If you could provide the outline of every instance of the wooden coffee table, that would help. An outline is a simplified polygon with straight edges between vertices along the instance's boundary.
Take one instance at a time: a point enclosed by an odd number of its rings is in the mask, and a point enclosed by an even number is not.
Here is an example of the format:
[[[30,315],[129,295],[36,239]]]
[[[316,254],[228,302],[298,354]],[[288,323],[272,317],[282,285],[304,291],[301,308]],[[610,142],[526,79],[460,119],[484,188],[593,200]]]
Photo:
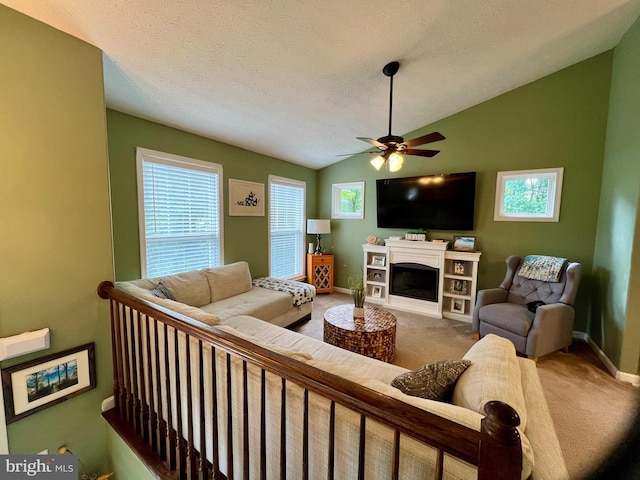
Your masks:
[[[365,319],[354,319],[353,312],[353,305],[347,304],[329,308],[324,315],[324,341],[328,343],[362,355],[388,362],[393,359],[395,347],[396,327],[397,322],[395,316],[389,312],[379,307],[365,305]]]

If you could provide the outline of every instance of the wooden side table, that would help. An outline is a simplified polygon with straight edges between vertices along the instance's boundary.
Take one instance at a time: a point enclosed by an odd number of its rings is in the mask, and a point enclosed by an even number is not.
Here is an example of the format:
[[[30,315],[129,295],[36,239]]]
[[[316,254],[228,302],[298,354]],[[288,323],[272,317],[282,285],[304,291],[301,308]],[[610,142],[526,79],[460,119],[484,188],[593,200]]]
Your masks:
[[[313,254],[307,254],[307,277],[308,283],[313,284],[316,288],[317,293],[332,293],[334,281],[333,282],[334,272],[334,254],[323,254],[319,255]]]
[[[325,342],[359,354],[387,362],[391,362],[394,357],[397,320],[394,315],[388,311],[375,306],[365,305],[365,319],[353,319],[353,305],[347,304],[327,309],[324,315],[324,332],[323,337]]]

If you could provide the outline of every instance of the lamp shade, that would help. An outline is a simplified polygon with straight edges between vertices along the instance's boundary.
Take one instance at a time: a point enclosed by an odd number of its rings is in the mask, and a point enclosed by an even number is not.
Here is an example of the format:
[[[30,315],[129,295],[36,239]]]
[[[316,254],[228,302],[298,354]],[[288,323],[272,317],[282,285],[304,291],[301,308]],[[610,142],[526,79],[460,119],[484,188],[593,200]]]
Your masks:
[[[327,219],[307,219],[307,234],[329,234],[331,230],[330,229],[330,221]]]

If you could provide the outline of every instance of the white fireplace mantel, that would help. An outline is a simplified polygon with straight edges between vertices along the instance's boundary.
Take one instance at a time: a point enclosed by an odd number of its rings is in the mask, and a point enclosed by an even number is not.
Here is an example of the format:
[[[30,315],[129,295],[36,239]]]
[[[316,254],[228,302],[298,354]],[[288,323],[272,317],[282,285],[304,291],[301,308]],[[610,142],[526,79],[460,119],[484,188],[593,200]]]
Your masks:
[[[395,239],[387,239],[384,246],[376,245],[363,245],[364,257],[364,272],[367,290],[367,301],[401,310],[441,318],[446,317],[470,322],[475,301],[477,270],[480,252],[460,252],[448,250],[449,242],[414,241]],[[398,263],[414,263],[427,266],[438,270],[438,289],[436,302],[390,294],[390,281],[391,265]],[[469,289],[463,296],[451,292],[449,284],[453,278],[467,282]],[[453,261],[468,262],[468,271],[463,275],[453,274]],[[462,306],[462,311],[454,309],[453,304],[455,298],[456,307]]]

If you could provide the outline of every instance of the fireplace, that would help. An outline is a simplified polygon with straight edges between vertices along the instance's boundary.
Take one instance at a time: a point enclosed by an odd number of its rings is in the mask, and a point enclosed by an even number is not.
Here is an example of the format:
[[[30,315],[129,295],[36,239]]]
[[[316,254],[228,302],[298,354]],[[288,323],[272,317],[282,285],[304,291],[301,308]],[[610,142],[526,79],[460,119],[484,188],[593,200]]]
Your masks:
[[[440,269],[421,264],[409,262],[402,263],[392,263],[390,271],[390,294],[410,298],[434,302],[438,302],[439,270]]]

